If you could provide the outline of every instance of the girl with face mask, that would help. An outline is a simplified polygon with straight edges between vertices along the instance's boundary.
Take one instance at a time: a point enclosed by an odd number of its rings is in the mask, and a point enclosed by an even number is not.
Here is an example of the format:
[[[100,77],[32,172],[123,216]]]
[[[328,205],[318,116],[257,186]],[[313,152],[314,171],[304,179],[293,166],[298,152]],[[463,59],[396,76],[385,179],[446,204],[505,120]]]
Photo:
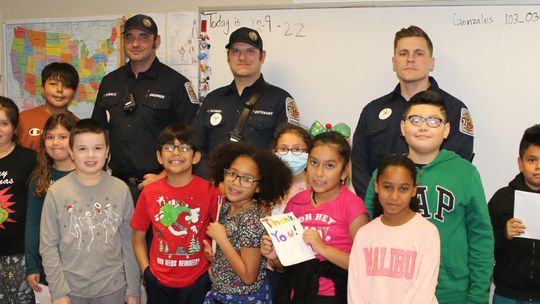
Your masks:
[[[276,204],[272,210],[272,215],[283,213],[289,199],[298,193],[305,190],[309,187],[307,183],[306,171],[305,171],[307,163],[308,153],[311,147],[311,137],[305,129],[297,125],[285,123],[276,132],[273,147],[274,152],[287,166],[291,170],[293,177],[293,182],[285,198]],[[270,284],[272,291],[275,291],[281,276],[280,273],[276,272],[270,261],[267,266],[267,278]]]

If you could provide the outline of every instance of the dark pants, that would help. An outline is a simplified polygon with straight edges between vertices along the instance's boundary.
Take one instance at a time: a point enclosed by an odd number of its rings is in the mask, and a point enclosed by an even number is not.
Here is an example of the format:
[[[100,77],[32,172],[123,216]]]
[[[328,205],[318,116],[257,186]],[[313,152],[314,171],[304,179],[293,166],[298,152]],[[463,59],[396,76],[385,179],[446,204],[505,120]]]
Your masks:
[[[143,276],[146,283],[146,288],[148,299],[148,304],[175,304],[179,303],[192,304],[198,304],[203,303],[205,297],[211,286],[210,279],[208,273],[201,275],[193,285],[182,288],[173,288],[167,287],[161,284],[150,271],[149,267],[147,267],[144,272]]]

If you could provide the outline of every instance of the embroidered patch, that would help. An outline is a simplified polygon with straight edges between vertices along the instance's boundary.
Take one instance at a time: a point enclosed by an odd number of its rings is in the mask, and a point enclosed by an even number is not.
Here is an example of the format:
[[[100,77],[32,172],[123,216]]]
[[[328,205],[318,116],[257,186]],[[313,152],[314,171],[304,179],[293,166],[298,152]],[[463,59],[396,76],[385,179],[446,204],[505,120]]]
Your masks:
[[[300,120],[299,115],[300,115],[296,104],[293,98],[289,97],[287,97],[285,101],[286,111],[287,118],[289,123],[299,123]]]
[[[40,136],[42,134],[42,130],[38,128],[31,128],[28,132],[29,135],[32,136]]]
[[[384,108],[384,109],[380,111],[378,116],[380,120],[385,120],[389,117],[390,117],[392,113],[392,109],[388,108]]]
[[[460,124],[459,128],[460,132],[467,135],[474,136],[474,131],[472,118],[468,109],[466,108],[461,108]]]
[[[222,120],[222,115],[219,113],[215,113],[211,115],[209,120],[211,125],[214,126],[218,125]]]
[[[196,104],[200,104],[200,103],[193,87],[191,82],[187,82],[184,84],[187,92],[190,99],[191,103]]]

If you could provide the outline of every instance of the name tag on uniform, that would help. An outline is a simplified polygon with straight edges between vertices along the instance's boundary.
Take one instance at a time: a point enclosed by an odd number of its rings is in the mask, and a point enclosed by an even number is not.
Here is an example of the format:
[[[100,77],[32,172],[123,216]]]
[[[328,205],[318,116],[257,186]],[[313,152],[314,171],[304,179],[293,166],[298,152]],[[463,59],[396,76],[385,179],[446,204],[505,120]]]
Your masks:
[[[105,93],[104,96],[105,97],[113,97],[117,96],[117,93],[115,92],[107,92],[109,93]]]
[[[149,93],[148,97],[149,95],[149,97],[153,97],[161,99],[165,99],[165,96],[160,94],[153,93]]]
[[[272,116],[273,114],[273,112],[267,111],[258,110],[254,110],[253,113],[254,114],[261,115]]]

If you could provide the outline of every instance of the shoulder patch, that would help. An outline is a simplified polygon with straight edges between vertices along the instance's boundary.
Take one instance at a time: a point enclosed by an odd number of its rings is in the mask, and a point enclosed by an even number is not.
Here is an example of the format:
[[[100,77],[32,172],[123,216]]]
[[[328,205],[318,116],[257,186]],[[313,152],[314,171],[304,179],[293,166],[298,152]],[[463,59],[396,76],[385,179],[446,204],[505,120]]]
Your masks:
[[[293,98],[289,97],[287,97],[285,101],[286,112],[287,118],[289,123],[299,123],[300,119],[300,115],[296,104]]]
[[[192,104],[200,104],[200,103],[193,87],[192,83],[189,81],[184,84],[184,85],[190,100]]]
[[[466,108],[461,108],[460,124],[459,128],[460,132],[467,135],[474,136],[474,131],[472,118],[468,109]]]

